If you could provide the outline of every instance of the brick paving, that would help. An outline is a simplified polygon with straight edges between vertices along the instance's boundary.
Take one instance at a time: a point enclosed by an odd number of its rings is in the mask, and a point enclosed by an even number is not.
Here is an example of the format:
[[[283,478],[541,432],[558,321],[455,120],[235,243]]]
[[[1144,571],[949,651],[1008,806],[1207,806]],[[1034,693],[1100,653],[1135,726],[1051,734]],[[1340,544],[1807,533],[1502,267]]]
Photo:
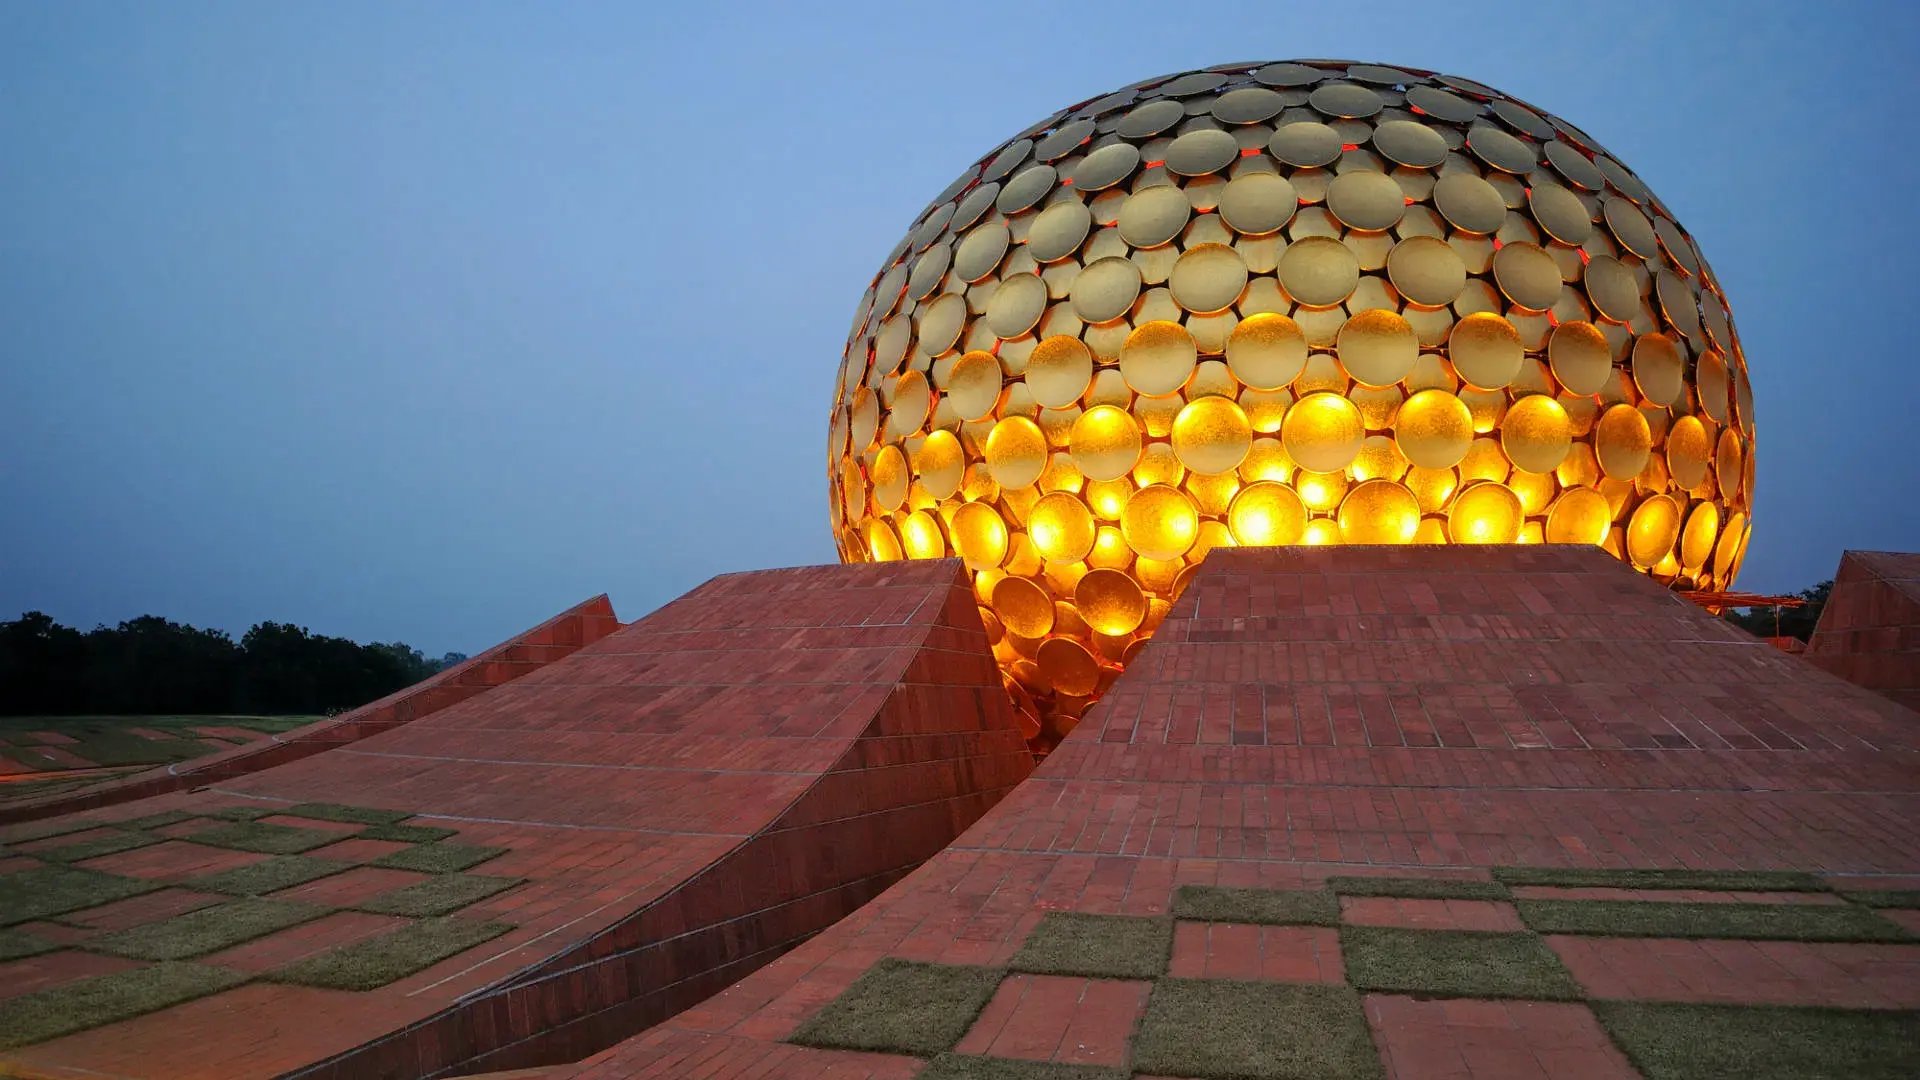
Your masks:
[[[1376,994],[1364,999],[1368,1022],[1376,1033],[1389,1080],[1464,1080],[1493,1077],[1517,1080],[1630,1080],[1639,1076],[1584,1005],[1530,1001],[1418,1000],[1409,996]]]
[[[1267,926],[1183,921],[1177,924],[1169,972],[1173,977],[1338,984],[1345,980],[1336,928],[1305,926]]]
[[[1595,997],[1675,1001],[1908,1009],[1920,1008],[1920,944],[1590,938],[1552,935],[1546,939],[1574,976]]]
[[[1512,905],[1504,902],[1477,900],[1345,896],[1341,898],[1343,922],[1356,925],[1391,926],[1423,929],[1498,932],[1519,931],[1525,929]]]
[[[1015,974],[1006,978],[973,1026],[954,1049],[957,1053],[1083,1065],[1122,1066],[1126,1061],[1129,1041],[1137,1018],[1145,1006],[1151,983],[1139,981]]]
[[[1877,692],[1912,709],[1920,709],[1920,554],[1885,552],[1844,551],[1832,589],[1804,653],[1807,660],[1843,678]]]

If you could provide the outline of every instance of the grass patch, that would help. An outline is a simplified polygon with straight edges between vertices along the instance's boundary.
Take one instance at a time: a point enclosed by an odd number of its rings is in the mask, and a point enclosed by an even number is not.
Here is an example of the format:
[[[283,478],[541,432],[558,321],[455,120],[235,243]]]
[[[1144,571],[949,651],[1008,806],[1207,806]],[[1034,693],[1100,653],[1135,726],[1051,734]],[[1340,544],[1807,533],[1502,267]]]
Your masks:
[[[1270,925],[1298,925],[1335,926],[1339,921],[1338,901],[1332,894],[1322,891],[1235,888],[1190,885],[1179,888],[1174,897],[1173,913],[1178,919]]]
[[[1042,1062],[956,1054],[943,1054],[933,1060],[927,1068],[918,1074],[918,1080],[1127,1080],[1131,1074],[1125,1070],[1106,1067]]]
[[[217,744],[202,742],[194,738],[149,739],[127,733],[118,733],[93,737],[61,748],[102,766],[157,765],[181,761],[204,755],[218,748]]]
[[[443,918],[416,921],[384,935],[318,953],[275,971],[270,977],[276,981],[323,988],[364,991],[384,986],[489,940],[512,929],[508,924]]]
[[[463,871],[506,853],[507,848],[443,843],[429,843],[397,851],[373,860],[372,865],[389,868],[431,873],[453,873]]]
[[[1865,908],[1849,905],[1710,903],[1681,903],[1608,901],[1519,900],[1515,903],[1522,921],[1535,932],[1632,937],[1717,938],[1760,940],[1831,941],[1894,941],[1912,938],[1908,931]]]
[[[161,842],[162,838],[139,832],[122,830],[115,834],[111,834],[33,853],[34,857],[49,861],[71,863],[144,847]]]
[[[224,990],[247,981],[243,975],[220,968],[191,964],[161,964],[89,978],[0,1002],[0,1050],[22,1046],[133,1017]]]
[[[1127,978],[1157,978],[1166,972],[1172,946],[1173,922],[1166,918],[1052,912],[1045,915],[1009,964],[1013,970],[1043,974]]]
[[[796,1044],[830,1048],[902,1053],[928,1057],[950,1050],[960,1040],[996,991],[1002,974],[998,969],[914,962],[883,957],[832,1002],[799,1027],[788,1040]]]
[[[1360,990],[1421,994],[1443,997],[1466,997],[1573,1000],[1581,996],[1577,985],[1552,950],[1534,934],[1420,930],[1383,927],[1348,926],[1341,929],[1341,947],[1349,982]]]
[[[108,823],[96,820],[78,820],[70,818],[56,818],[52,820],[13,827],[7,831],[4,844],[15,845],[97,828]],[[7,787],[29,784],[39,790],[44,785],[22,781],[11,781]]]
[[[414,917],[446,915],[522,883],[526,879],[457,874],[446,874],[380,894],[358,905],[359,909],[373,913]]]
[[[1731,891],[1780,891],[1825,892],[1830,888],[1813,874],[1795,871],[1737,871],[1662,869],[1573,869],[1500,867],[1492,870],[1495,879],[1510,886],[1595,887],[1654,890],[1669,889]]]
[[[1744,1080],[1904,1080],[1920,1074],[1920,1013],[1909,1012],[1605,1001],[1591,1003],[1595,1014],[1632,1061],[1650,1080],[1696,1080],[1700,1078],[1740,1078]]]
[[[1328,879],[1328,887],[1339,895],[1424,899],[1508,900],[1512,896],[1506,886],[1498,882],[1408,877],[1335,876]]]
[[[20,930],[0,929],[0,961],[10,961],[42,954],[60,948],[55,944]]]
[[[413,815],[409,813],[329,803],[302,803],[281,811],[282,814],[340,822],[376,825],[391,825]]]
[[[354,868],[356,864],[296,855],[276,857],[183,882],[186,887],[202,890],[242,896],[257,896],[313,881]]]
[[[159,889],[161,884],[79,868],[48,866],[0,876],[0,926],[25,922],[101,905]]]
[[[356,838],[420,844],[429,844],[444,840],[455,835],[457,830],[444,828],[396,824],[379,824],[367,828],[356,834]]]
[[[1855,891],[1845,891],[1841,894],[1848,900],[1870,907],[1907,909],[1920,908],[1920,890],[1859,890]]]
[[[1134,1044],[1133,1069],[1142,1073],[1258,1080],[1288,1080],[1329,1077],[1356,1078],[1381,1076],[1380,1066],[1358,995],[1349,987],[1213,980],[1165,979],[1155,983]]]
[[[325,718],[321,716],[302,716],[280,717],[205,717],[193,718],[195,722],[203,726],[232,727],[268,734],[275,734],[298,729]]]
[[[317,904],[251,898],[234,900],[153,923],[130,928],[93,938],[84,944],[85,949],[145,960],[182,960],[221,950],[320,917],[333,909]]]
[[[180,810],[171,810],[148,815],[139,818],[113,823],[121,828],[145,830],[161,828],[197,817],[197,814]]]
[[[195,843],[269,854],[298,854],[345,838],[335,832],[271,824],[255,821],[239,821],[194,833],[185,838]]]

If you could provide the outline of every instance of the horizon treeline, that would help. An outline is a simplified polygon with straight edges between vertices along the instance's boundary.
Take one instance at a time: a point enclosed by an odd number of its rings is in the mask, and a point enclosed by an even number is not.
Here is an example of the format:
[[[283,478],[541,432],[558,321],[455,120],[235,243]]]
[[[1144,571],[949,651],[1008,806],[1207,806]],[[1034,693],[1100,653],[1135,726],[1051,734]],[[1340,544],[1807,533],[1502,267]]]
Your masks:
[[[314,634],[299,625],[271,622],[257,623],[237,641],[224,631],[197,628],[150,614],[85,632],[61,624],[43,612],[31,611],[0,625],[0,715],[319,715],[351,709],[412,684],[467,658],[458,652],[432,659],[402,642],[361,644],[345,638]]]

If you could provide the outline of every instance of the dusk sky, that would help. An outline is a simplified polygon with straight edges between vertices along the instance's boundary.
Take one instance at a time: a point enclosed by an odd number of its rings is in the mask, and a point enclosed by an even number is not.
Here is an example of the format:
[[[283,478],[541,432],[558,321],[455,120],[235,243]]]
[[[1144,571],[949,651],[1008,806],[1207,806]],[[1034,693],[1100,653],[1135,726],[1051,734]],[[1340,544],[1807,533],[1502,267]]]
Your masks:
[[[632,620],[719,572],[832,561],[823,459],[829,401],[848,323],[870,276],[920,209],[974,159],[1053,110],[1155,74],[1239,60],[1342,57],[1464,74],[1533,102],[1588,130],[1641,175],[1694,235],[1725,286],[1750,362],[1758,411],[1756,530],[1740,588],[1791,592],[1831,575],[1843,547],[1920,550],[1916,270],[1920,19],[1911,3],[1226,4],[911,4],[0,3],[0,620],[34,608],[82,628],[151,613],[239,634],[263,618],[438,652],[476,651],[601,590]]]

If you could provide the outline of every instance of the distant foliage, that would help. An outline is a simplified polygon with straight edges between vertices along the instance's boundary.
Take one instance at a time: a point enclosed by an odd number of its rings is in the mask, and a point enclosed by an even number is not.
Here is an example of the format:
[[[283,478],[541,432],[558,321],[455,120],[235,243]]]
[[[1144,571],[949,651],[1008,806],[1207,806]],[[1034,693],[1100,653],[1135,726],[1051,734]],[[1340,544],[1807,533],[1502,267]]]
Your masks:
[[[1790,637],[1805,641],[1810,639],[1834,583],[1830,579],[1794,594],[1807,602],[1803,606],[1792,608],[1754,607],[1743,609],[1729,609],[1724,614],[1725,618],[1758,637]]]
[[[253,627],[237,643],[225,632],[197,628],[150,615],[83,633],[36,611],[0,625],[0,715],[189,714],[314,715],[348,710],[419,681],[467,657],[451,652],[436,660],[401,642],[361,644],[346,639],[315,634],[292,624],[264,622]]]

